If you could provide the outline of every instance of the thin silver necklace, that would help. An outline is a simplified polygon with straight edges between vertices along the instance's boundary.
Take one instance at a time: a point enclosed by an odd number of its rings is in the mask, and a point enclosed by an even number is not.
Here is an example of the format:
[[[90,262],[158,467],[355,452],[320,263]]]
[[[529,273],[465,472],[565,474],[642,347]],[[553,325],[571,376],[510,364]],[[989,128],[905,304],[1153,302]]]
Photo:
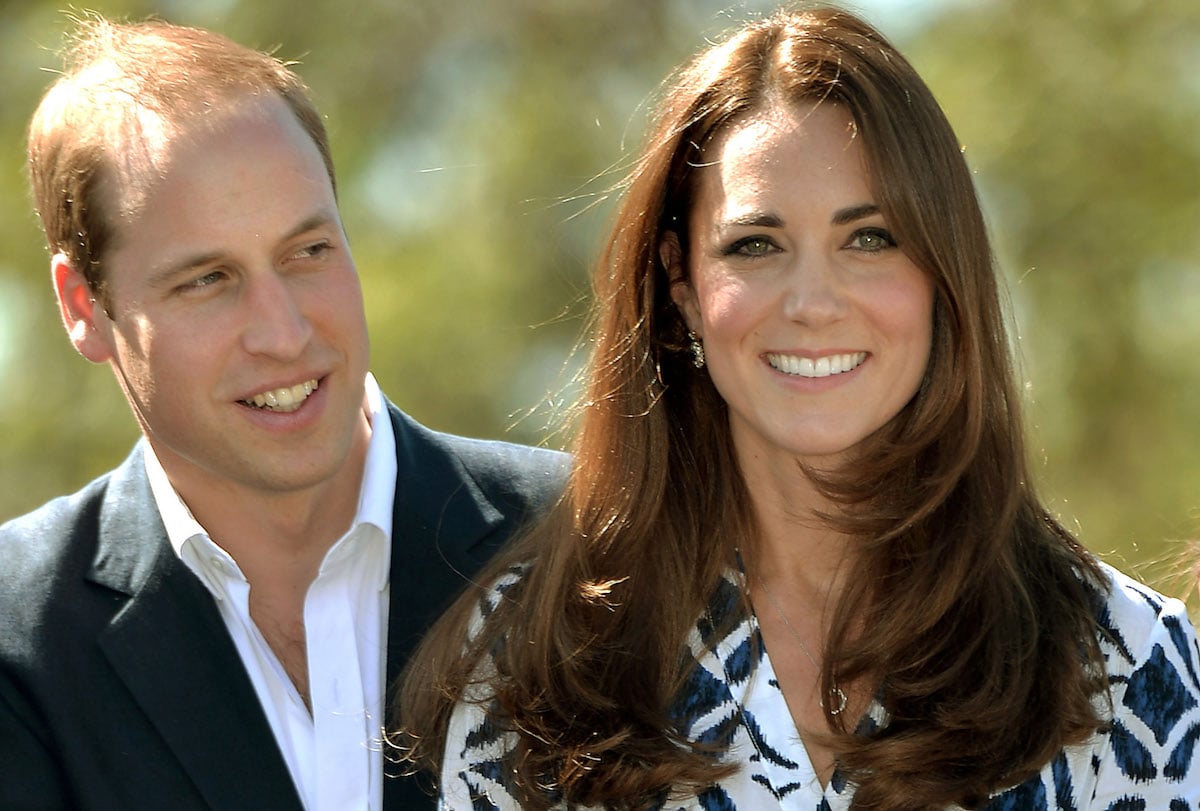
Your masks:
[[[764,594],[804,653],[820,674],[821,666],[812,654],[796,629],[786,615],[761,576],[756,574],[755,576],[761,586]],[[840,687],[835,682],[829,691],[830,707],[829,711],[831,715],[839,715],[846,707],[848,702],[847,697]],[[819,699],[819,703],[822,708],[826,707],[825,701]]]

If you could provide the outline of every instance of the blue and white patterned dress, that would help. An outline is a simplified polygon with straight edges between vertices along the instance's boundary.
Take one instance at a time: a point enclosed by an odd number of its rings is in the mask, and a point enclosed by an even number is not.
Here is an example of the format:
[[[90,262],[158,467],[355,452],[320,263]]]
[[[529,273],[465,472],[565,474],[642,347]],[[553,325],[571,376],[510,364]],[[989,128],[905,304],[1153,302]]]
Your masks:
[[[1081,745],[1065,748],[1035,778],[995,796],[987,807],[991,811],[1200,811],[1200,765],[1196,747],[1200,737],[1200,654],[1196,634],[1180,601],[1166,598],[1106,566],[1113,588],[1098,620],[1111,639],[1100,639],[1111,685],[1114,713],[1110,730]],[[836,774],[824,790],[817,779],[776,682],[771,662],[752,615],[712,646],[713,625],[707,617],[698,622],[688,642],[699,663],[674,710],[683,731],[693,740],[729,741],[724,758],[742,763],[741,770],[689,800],[667,802],[663,810],[720,811],[783,809],[790,811],[845,811],[855,790]],[[512,740],[495,733],[480,705],[462,702],[455,709],[450,724],[441,781],[443,809],[516,811],[520,806],[505,787],[502,759]],[[739,574],[733,573],[715,596],[708,617],[720,617],[739,610]],[[520,575],[500,581],[479,609],[489,613],[499,594]],[[886,711],[874,702],[863,723],[886,725]]]

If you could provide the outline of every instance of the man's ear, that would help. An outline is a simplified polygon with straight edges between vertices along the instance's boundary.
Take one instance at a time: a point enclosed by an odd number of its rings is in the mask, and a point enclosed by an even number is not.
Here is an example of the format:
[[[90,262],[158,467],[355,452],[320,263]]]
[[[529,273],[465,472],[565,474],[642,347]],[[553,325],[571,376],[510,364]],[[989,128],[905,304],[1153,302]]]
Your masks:
[[[688,329],[700,336],[703,334],[697,298],[693,285],[688,279],[683,266],[683,252],[677,233],[673,231],[665,231],[659,246],[659,256],[668,276],[670,288],[670,296],[683,317]]]
[[[58,253],[51,258],[51,276],[63,323],[72,344],[83,357],[95,363],[106,363],[114,355],[108,339],[110,323],[102,305],[97,302],[87,281],[64,254]]]

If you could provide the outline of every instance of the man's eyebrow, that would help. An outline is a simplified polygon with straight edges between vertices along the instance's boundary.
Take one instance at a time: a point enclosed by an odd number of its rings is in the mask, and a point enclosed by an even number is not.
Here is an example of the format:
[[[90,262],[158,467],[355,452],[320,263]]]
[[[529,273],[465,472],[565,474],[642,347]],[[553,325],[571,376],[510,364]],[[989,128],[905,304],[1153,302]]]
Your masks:
[[[284,236],[283,241],[287,241],[303,234],[308,231],[315,230],[337,224],[337,216],[333,213],[322,211],[309,216]]]
[[[172,279],[191,270],[202,266],[220,261],[224,256],[223,252],[214,251],[185,256],[161,266],[154,270],[148,278],[147,282],[152,287],[168,286]]]
[[[830,222],[836,226],[841,226],[878,214],[880,211],[878,205],[871,203],[866,203],[841,209],[835,212]]]
[[[171,279],[190,270],[221,261],[227,255],[221,251],[212,251],[185,256],[164,265],[154,271],[148,278],[148,283],[153,286],[167,285]],[[286,242],[307,232],[329,226],[336,223],[336,217],[328,212],[318,212],[306,218],[285,234],[281,241]]]

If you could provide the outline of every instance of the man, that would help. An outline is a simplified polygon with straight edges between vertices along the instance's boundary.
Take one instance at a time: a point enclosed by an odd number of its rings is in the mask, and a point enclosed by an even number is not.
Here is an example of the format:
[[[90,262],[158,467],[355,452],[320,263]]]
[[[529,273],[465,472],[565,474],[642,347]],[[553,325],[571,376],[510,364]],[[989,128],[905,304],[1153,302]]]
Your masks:
[[[556,495],[562,480],[562,454],[437,434],[416,424],[385,400],[368,371],[368,342],[359,281],[340,218],[326,133],[301,81],[280,62],[209,32],[154,23],[121,26],[96,19],[85,22],[64,74],[43,98],[30,127],[29,161],[34,200],[49,242],[53,284],[69,340],[87,360],[110,365],[145,436],[122,466],[74,494],[0,527],[0,807],[7,809],[411,809],[434,804],[411,780],[388,777],[382,742],[386,692],[420,635],[497,546]]]

